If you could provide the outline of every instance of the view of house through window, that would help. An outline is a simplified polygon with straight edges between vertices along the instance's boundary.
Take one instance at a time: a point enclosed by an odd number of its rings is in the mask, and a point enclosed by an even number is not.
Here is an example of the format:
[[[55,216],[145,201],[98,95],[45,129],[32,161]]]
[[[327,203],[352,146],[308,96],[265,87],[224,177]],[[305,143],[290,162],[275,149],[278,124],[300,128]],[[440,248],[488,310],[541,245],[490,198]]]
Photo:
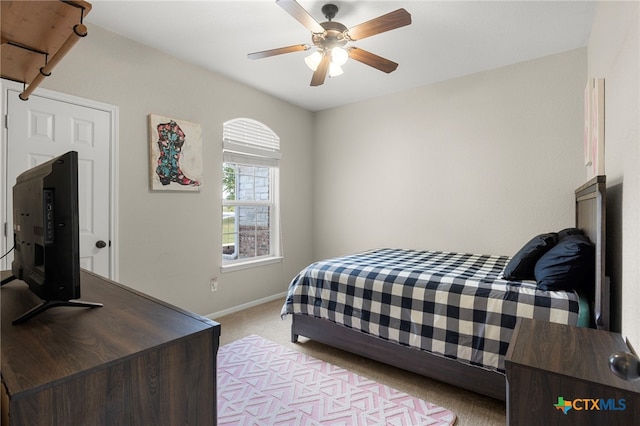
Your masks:
[[[270,168],[232,163],[224,163],[224,187],[223,191],[225,198],[223,204],[223,254],[228,255],[235,255],[241,259],[271,255],[270,232],[270,216],[271,206],[270,187],[272,178]]]
[[[279,140],[272,131],[254,120],[236,119],[225,124],[223,159],[222,202],[222,231],[223,265],[253,260],[267,259],[279,256],[279,245],[277,191],[277,185],[279,158]]]

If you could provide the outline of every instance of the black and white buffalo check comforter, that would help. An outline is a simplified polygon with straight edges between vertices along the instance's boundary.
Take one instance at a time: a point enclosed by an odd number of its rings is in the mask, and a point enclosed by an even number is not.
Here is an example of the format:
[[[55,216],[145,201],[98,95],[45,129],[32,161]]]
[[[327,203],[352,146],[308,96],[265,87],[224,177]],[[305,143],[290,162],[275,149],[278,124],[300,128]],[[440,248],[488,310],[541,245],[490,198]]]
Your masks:
[[[366,252],[322,261],[312,264],[299,273],[291,282],[282,314],[303,314],[325,319],[402,345],[414,347],[480,367],[504,372],[504,359],[517,317],[532,318],[572,325],[577,325],[579,305],[578,297],[574,292],[538,290],[533,281],[512,282],[499,278],[510,257],[498,256],[397,249],[379,249]]]

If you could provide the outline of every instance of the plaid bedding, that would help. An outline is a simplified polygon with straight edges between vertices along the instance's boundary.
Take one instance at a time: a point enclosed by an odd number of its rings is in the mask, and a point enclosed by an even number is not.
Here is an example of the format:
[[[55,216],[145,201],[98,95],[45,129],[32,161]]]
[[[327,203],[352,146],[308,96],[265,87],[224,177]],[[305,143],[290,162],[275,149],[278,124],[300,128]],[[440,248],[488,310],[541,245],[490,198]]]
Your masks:
[[[421,349],[469,364],[504,373],[504,359],[517,317],[532,318],[572,325],[577,325],[579,308],[578,297],[574,292],[537,290],[534,281],[520,281],[512,282],[499,278],[510,257],[498,256],[384,248],[323,261],[312,264],[299,273],[290,284],[282,315],[298,313],[325,319],[396,343]]]

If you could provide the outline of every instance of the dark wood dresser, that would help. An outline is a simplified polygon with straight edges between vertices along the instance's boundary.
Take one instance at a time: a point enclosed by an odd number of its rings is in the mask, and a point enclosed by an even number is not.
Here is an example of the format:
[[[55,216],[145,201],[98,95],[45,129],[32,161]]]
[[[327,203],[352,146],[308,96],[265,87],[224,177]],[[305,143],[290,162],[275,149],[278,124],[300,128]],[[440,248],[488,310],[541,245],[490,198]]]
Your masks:
[[[218,323],[180,309],[86,271],[81,271],[81,300],[104,303],[102,308],[53,307],[22,324],[12,326],[11,321],[40,302],[24,283],[16,280],[1,287],[1,327],[2,425],[216,425],[216,357],[221,327]]]
[[[637,425],[640,418],[640,381],[626,381],[614,375],[609,369],[608,360],[610,354],[617,351],[630,351],[620,334],[592,329],[575,327],[542,321],[520,319],[517,324],[505,360],[505,367],[507,379],[507,424],[512,425]]]

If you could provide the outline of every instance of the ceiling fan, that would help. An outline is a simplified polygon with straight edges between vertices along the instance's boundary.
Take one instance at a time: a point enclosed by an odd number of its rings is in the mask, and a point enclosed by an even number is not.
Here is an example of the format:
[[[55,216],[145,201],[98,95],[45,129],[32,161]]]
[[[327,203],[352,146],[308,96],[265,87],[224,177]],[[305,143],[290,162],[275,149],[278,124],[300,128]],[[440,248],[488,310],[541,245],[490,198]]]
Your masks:
[[[338,7],[333,4],[326,4],[321,9],[328,22],[319,23],[298,3],[294,0],[276,0],[277,4],[312,32],[312,44],[317,47],[317,51],[305,59],[308,66],[314,71],[310,86],[318,86],[323,84],[327,75],[336,76],[342,73],[340,66],[350,58],[387,73],[394,71],[399,64],[359,48],[352,46],[344,48],[347,43],[365,38],[411,24],[411,16],[405,9],[401,8],[350,28],[333,20],[338,11]],[[247,54],[249,59],[259,59],[287,53],[310,50],[312,46],[308,44],[299,44],[290,46],[256,52]]]

